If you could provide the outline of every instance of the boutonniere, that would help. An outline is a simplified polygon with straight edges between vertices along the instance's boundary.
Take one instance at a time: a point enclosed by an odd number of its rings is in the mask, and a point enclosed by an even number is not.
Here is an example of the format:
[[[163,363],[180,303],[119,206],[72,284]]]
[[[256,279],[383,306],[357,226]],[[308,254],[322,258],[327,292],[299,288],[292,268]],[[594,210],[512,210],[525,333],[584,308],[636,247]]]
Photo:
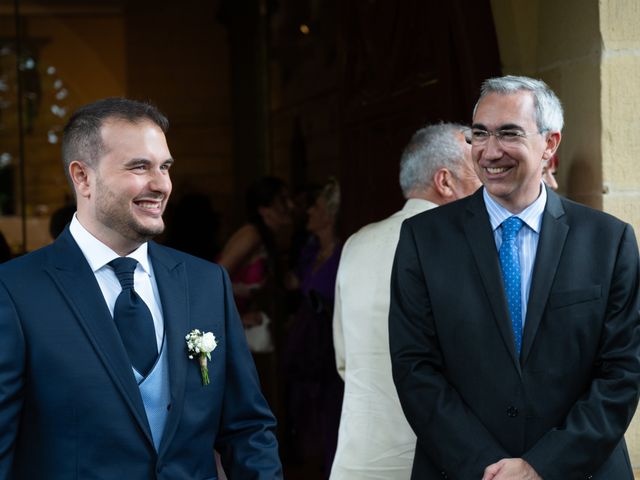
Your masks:
[[[194,329],[185,337],[187,345],[189,359],[197,358],[200,366],[202,381],[203,385],[207,385],[210,384],[207,364],[207,360],[211,360],[211,352],[218,346],[214,335],[210,332],[202,332],[198,329]]]

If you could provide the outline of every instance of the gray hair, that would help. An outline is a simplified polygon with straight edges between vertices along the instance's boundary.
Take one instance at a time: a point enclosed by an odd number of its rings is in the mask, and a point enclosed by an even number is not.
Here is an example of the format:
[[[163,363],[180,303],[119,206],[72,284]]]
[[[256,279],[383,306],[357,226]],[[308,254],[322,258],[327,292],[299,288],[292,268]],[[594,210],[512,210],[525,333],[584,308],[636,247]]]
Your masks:
[[[72,161],[79,159],[94,169],[97,165],[98,160],[104,153],[105,147],[102,140],[101,129],[107,120],[123,120],[134,124],[144,121],[151,121],[166,133],[169,127],[169,121],[153,104],[117,97],[99,100],[80,108],[72,115],[64,129],[62,144],[62,156],[65,173],[73,192],[73,183],[70,177],[69,166]]]
[[[481,94],[474,108],[474,117],[479,103],[482,98],[491,93],[496,93],[502,95],[512,94],[523,90],[531,92],[533,96],[536,115],[536,123],[540,133],[547,132],[561,132],[564,123],[562,106],[558,98],[544,81],[523,76],[510,76],[491,78],[484,81],[481,87]]]
[[[399,180],[402,191],[406,199],[414,190],[428,188],[432,183],[435,172],[439,169],[445,167],[455,174],[463,164],[465,157],[459,134],[467,129],[463,125],[452,123],[441,123],[424,127],[415,132],[401,155]]]

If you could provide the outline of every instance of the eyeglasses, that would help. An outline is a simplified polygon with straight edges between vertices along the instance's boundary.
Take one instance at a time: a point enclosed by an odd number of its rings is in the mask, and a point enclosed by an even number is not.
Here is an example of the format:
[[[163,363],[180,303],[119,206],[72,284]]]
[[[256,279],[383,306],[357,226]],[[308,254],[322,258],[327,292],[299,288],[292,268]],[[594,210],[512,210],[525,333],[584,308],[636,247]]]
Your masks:
[[[471,131],[471,145],[482,145],[486,144],[491,136],[494,136],[498,142],[504,146],[512,146],[521,143],[524,138],[535,135],[544,133],[542,132],[526,132],[519,130],[507,129],[494,131],[490,131],[474,128]]]

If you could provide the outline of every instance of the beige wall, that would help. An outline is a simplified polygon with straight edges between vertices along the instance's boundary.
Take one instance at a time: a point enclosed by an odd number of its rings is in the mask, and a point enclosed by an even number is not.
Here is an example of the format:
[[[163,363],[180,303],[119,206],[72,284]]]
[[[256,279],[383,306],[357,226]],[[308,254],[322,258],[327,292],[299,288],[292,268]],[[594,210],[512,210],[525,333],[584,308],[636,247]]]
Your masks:
[[[600,24],[602,40],[601,77],[602,87],[600,100],[602,119],[602,170],[604,195],[603,196],[603,209],[632,223],[637,233],[640,232],[640,169],[637,162],[640,157],[640,138],[637,134],[640,129],[640,85],[638,81],[640,73],[640,4],[636,0],[601,0],[600,5]],[[640,479],[640,416],[637,412],[634,420],[626,435],[630,450],[632,461],[637,470],[636,477]]]
[[[553,0],[491,0],[504,74],[522,74],[544,79],[559,96],[565,109],[565,126],[559,154],[561,161],[558,177],[561,192],[578,201],[604,210],[630,223],[640,233],[640,169],[636,160],[640,157],[640,82],[640,3],[635,0],[567,0],[560,2]],[[633,465],[640,473],[640,419],[637,414],[626,436]]]
[[[604,209],[632,223],[636,231],[640,233],[640,170],[638,162],[640,155],[640,85],[640,28],[640,3],[635,0],[602,0],[600,4],[600,21],[602,41],[601,78],[602,86],[601,97],[602,129],[603,187],[605,192],[603,205]],[[640,453],[640,441],[638,441],[638,450]]]

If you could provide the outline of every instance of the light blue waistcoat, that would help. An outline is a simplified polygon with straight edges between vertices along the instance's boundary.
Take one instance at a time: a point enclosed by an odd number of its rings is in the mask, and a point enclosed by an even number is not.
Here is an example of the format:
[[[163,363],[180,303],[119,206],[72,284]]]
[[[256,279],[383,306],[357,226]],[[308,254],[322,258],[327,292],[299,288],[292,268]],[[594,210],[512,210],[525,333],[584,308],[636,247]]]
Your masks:
[[[165,335],[162,345],[159,357],[151,371],[145,379],[133,368],[134,374],[139,387],[142,399],[150,427],[155,448],[158,451],[169,411],[170,401],[169,367]]]

